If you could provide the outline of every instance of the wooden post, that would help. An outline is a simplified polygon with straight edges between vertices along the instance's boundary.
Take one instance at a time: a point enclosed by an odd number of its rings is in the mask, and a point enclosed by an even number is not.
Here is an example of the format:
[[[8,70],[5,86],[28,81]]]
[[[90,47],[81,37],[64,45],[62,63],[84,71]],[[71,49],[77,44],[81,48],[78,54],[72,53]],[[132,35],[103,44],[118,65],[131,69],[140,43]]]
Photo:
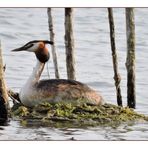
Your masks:
[[[7,123],[8,117],[8,109],[9,105],[8,100],[8,96],[6,88],[6,86],[4,78],[3,63],[2,57],[1,42],[0,45],[0,125],[3,125]]]
[[[131,108],[135,108],[136,106],[136,101],[135,84],[135,30],[134,13],[134,8],[126,8],[126,28],[127,44],[127,57],[126,61],[127,75],[127,105]]]
[[[74,49],[74,42],[73,27],[73,8],[65,8],[65,39],[66,55],[66,59],[67,73],[68,79],[74,79],[74,80],[76,79],[75,74],[75,64]]]
[[[57,59],[57,55],[55,45],[55,41],[54,36],[55,36],[53,27],[53,23],[52,12],[51,8],[47,8],[48,20],[49,29],[50,35],[50,40],[54,42],[53,46],[52,44],[51,46],[52,52],[53,60],[55,71],[55,76],[58,80],[60,78],[59,73],[58,64]]]
[[[108,8],[108,16],[109,20],[110,32],[110,40],[111,44],[112,56],[113,63],[114,75],[115,84],[117,97],[117,104],[120,106],[122,106],[122,99],[120,85],[121,78],[119,73],[118,70],[118,66],[117,55],[116,51],[115,38],[115,29],[114,25],[113,12],[112,8]]]

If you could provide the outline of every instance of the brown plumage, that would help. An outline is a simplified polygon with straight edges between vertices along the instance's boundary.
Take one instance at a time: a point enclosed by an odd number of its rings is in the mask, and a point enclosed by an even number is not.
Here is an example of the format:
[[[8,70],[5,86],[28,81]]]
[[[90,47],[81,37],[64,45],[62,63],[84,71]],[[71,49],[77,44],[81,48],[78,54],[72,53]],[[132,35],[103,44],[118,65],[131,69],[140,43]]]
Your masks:
[[[60,79],[51,79],[49,80],[42,80],[35,84],[35,87],[38,92],[42,92],[43,95],[44,93],[44,98],[51,95],[53,99],[50,100],[50,102],[60,102],[58,101],[67,102],[79,102],[94,104],[101,104],[103,103],[102,96],[98,94],[92,89],[85,84],[82,83],[74,80]]]

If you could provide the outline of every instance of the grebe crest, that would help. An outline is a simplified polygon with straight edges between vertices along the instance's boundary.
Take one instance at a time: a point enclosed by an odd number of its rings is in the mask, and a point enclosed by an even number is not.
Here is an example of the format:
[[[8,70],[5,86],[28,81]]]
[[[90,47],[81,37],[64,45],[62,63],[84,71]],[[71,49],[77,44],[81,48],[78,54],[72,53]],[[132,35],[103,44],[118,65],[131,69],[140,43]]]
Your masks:
[[[53,42],[52,41],[44,40],[35,40],[29,42],[23,46],[19,48],[12,50],[13,51],[23,51],[34,52],[36,56],[37,60],[37,62],[36,66],[33,71],[32,75],[31,75],[26,83],[22,88],[19,94],[20,99],[21,101],[25,106],[32,107],[39,104],[44,102],[55,103],[60,102],[65,103],[69,102],[74,103],[87,103],[96,105],[100,105],[104,104],[104,101],[101,95],[89,87],[87,85],[80,82],[74,80],[60,79],[39,80],[41,75],[44,68],[45,63],[49,60],[50,56],[50,55],[47,48],[46,49],[46,44],[51,44],[52,46]]]

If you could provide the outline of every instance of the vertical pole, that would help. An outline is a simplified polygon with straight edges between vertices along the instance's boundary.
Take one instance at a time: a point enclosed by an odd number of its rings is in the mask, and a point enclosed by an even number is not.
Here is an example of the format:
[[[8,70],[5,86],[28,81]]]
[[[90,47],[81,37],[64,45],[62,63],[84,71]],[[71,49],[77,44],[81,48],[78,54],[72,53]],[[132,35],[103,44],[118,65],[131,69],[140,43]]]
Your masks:
[[[60,78],[59,73],[58,65],[57,56],[55,45],[55,38],[54,40],[55,33],[54,35],[53,21],[52,12],[51,8],[47,8],[48,20],[49,29],[50,35],[50,40],[54,42],[53,46],[52,44],[51,46],[52,52],[53,61],[55,70],[55,76],[58,80]]]
[[[126,60],[127,76],[127,105],[131,108],[135,108],[136,106],[136,102],[135,85],[135,29],[134,12],[134,8],[126,8],[126,28],[127,44],[127,56]]]
[[[121,78],[119,73],[118,70],[118,66],[117,55],[116,51],[115,36],[115,29],[114,25],[113,12],[112,8],[108,8],[108,16],[109,20],[110,34],[110,40],[111,44],[112,56],[113,63],[114,75],[115,84],[117,97],[117,104],[120,106],[122,106],[122,99],[120,85]]]
[[[66,59],[67,73],[68,79],[74,79],[74,80],[76,79],[75,74],[75,64],[74,49],[74,42],[73,27],[73,9],[71,8],[65,8],[65,39],[66,55]]]
[[[7,123],[8,117],[8,105],[9,107],[8,100],[8,96],[6,88],[5,80],[4,79],[3,64],[2,56],[1,43],[0,44],[0,125],[3,125]]]

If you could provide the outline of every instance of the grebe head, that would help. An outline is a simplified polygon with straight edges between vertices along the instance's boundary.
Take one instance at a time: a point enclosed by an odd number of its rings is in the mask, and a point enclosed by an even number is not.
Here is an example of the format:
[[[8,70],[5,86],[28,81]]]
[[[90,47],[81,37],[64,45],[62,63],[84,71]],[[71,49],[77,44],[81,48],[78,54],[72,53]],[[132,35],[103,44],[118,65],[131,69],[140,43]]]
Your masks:
[[[37,58],[40,62],[44,63],[48,61],[50,56],[48,50],[45,45],[48,44],[53,44],[53,43],[52,41],[44,40],[33,40],[35,41],[31,41],[27,43],[23,46],[19,48],[12,50],[13,51],[17,51],[15,52],[20,51],[25,51],[34,52]]]

